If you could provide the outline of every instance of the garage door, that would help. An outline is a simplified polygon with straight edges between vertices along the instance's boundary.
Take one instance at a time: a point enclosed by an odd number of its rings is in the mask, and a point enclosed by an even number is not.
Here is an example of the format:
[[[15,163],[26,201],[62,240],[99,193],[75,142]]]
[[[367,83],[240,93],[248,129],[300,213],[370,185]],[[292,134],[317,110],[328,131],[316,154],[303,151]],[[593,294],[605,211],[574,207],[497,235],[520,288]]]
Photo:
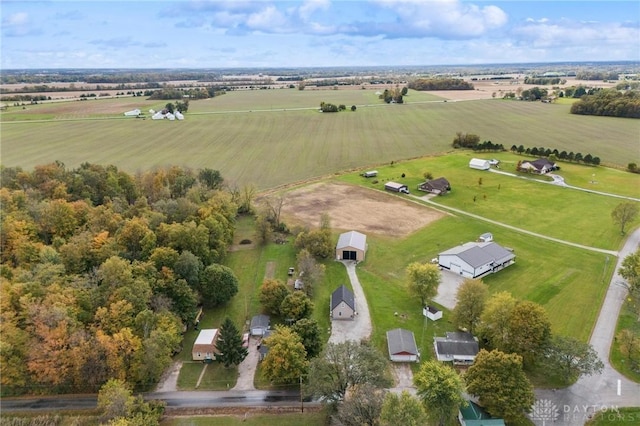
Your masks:
[[[347,250],[343,251],[343,259],[346,260],[357,260],[356,253],[356,251],[345,251]]]
[[[452,272],[462,274],[462,270],[461,266],[453,263],[451,263],[451,265],[450,269]]]

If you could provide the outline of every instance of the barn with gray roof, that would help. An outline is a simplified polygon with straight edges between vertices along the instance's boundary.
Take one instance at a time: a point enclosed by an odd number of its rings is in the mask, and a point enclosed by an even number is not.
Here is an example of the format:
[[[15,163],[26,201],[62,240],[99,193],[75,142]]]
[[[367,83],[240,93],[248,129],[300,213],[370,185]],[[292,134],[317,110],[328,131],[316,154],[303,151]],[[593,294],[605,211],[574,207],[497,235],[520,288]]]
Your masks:
[[[390,360],[396,362],[419,362],[419,354],[416,343],[414,333],[409,330],[398,328],[386,332]]]
[[[494,242],[469,242],[442,252],[438,256],[438,262],[439,266],[450,271],[468,278],[476,278],[499,271],[515,262],[515,255],[512,251],[505,248]]]

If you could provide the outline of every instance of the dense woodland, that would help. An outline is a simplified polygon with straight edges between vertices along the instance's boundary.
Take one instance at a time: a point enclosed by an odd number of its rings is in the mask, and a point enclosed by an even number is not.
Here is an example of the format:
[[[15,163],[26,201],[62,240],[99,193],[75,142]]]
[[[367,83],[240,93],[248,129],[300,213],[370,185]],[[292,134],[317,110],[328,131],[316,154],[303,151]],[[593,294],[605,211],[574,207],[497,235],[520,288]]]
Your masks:
[[[571,113],[576,114],[621,117],[628,118],[640,118],[640,93],[637,91],[628,91],[624,93],[614,89],[604,89],[588,95],[582,96],[580,100],[572,105]]]
[[[59,162],[36,167],[33,171],[2,167],[0,248],[1,256],[0,331],[3,337],[0,348],[2,394],[78,392],[96,392],[108,379],[116,378],[141,391],[156,382],[180,347],[184,328],[193,322],[199,305],[214,306],[226,303],[238,290],[237,279],[229,268],[221,265],[233,236],[238,207],[243,203],[238,194],[224,188],[219,171],[208,169],[196,171],[178,167],[154,170],[132,176],[113,167],[85,163],[73,171]]]

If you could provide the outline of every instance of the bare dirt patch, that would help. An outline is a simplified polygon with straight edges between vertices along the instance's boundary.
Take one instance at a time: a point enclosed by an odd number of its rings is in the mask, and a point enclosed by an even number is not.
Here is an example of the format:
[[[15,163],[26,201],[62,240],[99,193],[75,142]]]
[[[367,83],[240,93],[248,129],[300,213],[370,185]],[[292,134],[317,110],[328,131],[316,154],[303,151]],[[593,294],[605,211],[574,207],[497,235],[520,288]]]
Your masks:
[[[336,183],[316,183],[289,192],[285,195],[286,200],[282,210],[282,215],[289,224],[307,226],[314,228],[319,227],[321,214],[326,212],[331,220],[331,228],[343,230],[355,230],[368,234],[376,234],[395,237],[403,237],[442,217],[442,213],[393,195],[352,185]]]

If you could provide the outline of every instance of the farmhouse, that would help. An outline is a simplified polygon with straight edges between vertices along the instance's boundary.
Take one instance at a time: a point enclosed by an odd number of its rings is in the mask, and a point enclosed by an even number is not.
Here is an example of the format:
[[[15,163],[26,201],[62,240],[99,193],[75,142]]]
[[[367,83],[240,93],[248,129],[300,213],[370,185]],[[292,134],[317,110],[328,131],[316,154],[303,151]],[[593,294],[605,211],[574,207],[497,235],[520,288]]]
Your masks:
[[[490,162],[487,160],[472,158],[469,163],[469,167],[475,169],[482,170],[486,170],[490,169]]]
[[[534,161],[522,161],[518,167],[518,171],[522,171],[527,172],[538,174],[545,174],[559,169],[559,167],[554,163],[545,158],[540,158]]]
[[[218,337],[218,329],[202,329],[193,345],[192,352],[192,360],[197,361],[206,361],[215,360],[216,350],[216,341]]]
[[[355,313],[355,301],[354,294],[346,286],[342,285],[333,292],[331,296],[330,313],[331,319],[349,320],[353,320]]]
[[[269,328],[270,324],[270,320],[269,316],[261,314],[256,316],[252,317],[250,324],[250,332],[252,336],[264,336],[264,334]]]
[[[481,407],[472,401],[468,400],[466,406],[459,408],[458,419],[462,426],[505,426],[504,419],[494,418]]]
[[[415,340],[414,333],[409,330],[398,328],[397,329],[391,330],[386,332],[390,360],[394,362],[418,362],[419,358],[419,354]]]
[[[423,309],[423,315],[433,321],[435,321],[442,318],[443,313],[442,312],[442,311],[437,308],[436,307],[427,305]]]
[[[438,255],[438,262],[439,266],[450,271],[461,275],[467,278],[476,278],[490,273],[494,273],[506,267],[515,263],[515,254],[511,251],[506,249],[494,242],[469,242],[443,252]]]
[[[351,232],[342,233],[339,237],[336,247],[336,260],[354,260],[358,262],[364,261],[367,247],[366,240],[366,235],[363,234],[356,231],[349,231]]]
[[[390,181],[386,183],[385,184],[385,190],[392,192],[399,192],[407,194],[409,194],[409,191],[407,185],[395,182]]]
[[[475,359],[479,350],[479,346],[477,341],[471,333],[463,332],[447,332],[445,337],[434,337],[434,344],[437,360],[445,362],[452,362],[455,364],[471,364]]]
[[[427,192],[438,195],[444,195],[450,191],[451,191],[451,187],[449,182],[443,177],[441,177],[436,179],[427,181],[418,185],[418,190]]]

